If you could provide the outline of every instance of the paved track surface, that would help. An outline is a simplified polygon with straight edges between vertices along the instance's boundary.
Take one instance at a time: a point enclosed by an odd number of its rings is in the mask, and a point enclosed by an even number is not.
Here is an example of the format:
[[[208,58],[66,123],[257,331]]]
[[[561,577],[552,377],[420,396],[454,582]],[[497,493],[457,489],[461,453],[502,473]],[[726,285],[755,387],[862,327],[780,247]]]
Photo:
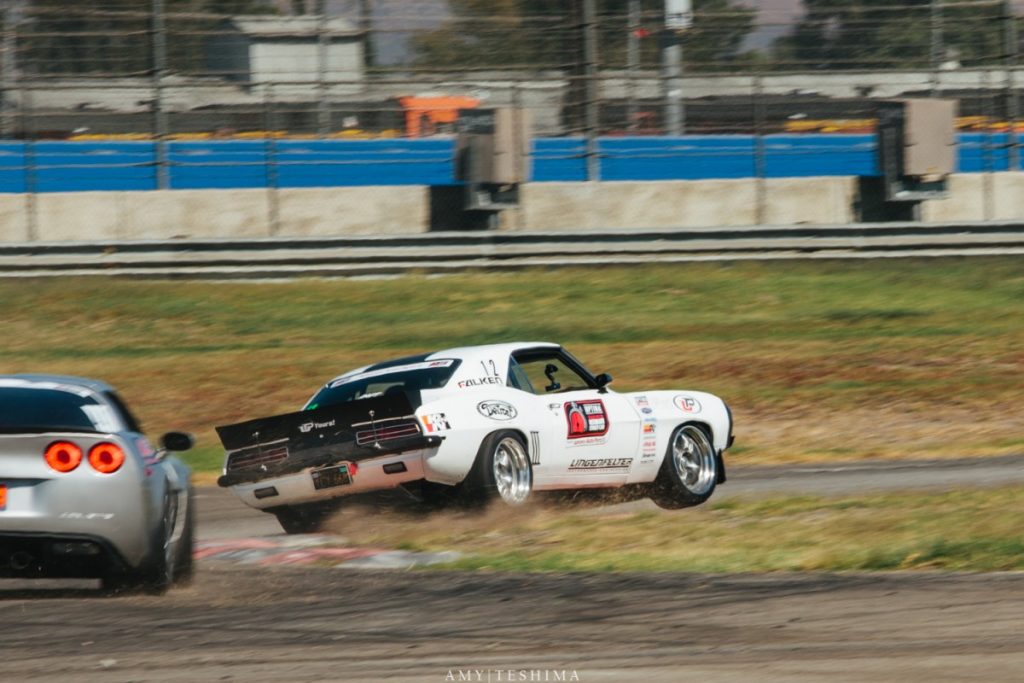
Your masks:
[[[848,463],[736,468],[728,470],[728,481],[715,492],[714,501],[738,496],[747,497],[782,494],[837,496],[871,492],[903,490],[971,488],[1024,484],[1024,455],[992,458],[967,458],[947,460],[907,461],[867,461]],[[273,516],[252,510],[225,491],[212,487],[201,487],[197,495],[201,521],[198,539],[211,540],[280,534],[280,528]],[[644,500],[619,505],[623,509],[657,509],[651,502]]]
[[[520,575],[270,568],[248,569],[212,563],[203,567],[195,585],[163,597],[98,597],[70,592],[1,594],[0,658],[4,681],[86,682],[171,681],[450,681],[473,669],[483,674],[466,680],[509,680],[507,671],[538,672],[548,680],[623,681],[852,682],[1019,681],[1024,660],[1024,574],[952,575],[785,575],[722,577],[691,575]]]
[[[90,586],[0,584],[0,669],[3,681],[276,681],[523,681],[527,680],[764,682],[877,681],[1017,681],[1024,666],[1024,574],[778,574],[766,576],[522,574],[380,571],[242,565],[220,560],[203,560],[195,583],[162,596],[103,596]],[[1024,457],[923,463],[879,463],[822,467],[735,469],[721,495],[804,492],[828,495],[898,488],[944,488],[1001,484],[1024,481]],[[225,538],[278,533],[272,518],[239,505],[225,492],[205,488],[200,496],[202,536]]]

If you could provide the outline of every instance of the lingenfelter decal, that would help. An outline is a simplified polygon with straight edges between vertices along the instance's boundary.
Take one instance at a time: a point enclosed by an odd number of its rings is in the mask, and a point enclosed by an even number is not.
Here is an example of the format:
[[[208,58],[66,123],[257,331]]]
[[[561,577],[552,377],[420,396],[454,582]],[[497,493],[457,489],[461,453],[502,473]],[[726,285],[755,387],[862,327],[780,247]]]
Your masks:
[[[591,437],[605,436],[609,429],[609,423],[603,402],[599,399],[595,400],[574,401],[565,403],[564,407],[568,428],[567,436],[570,440]]]
[[[575,459],[570,462],[569,471],[588,470],[586,471],[602,470],[606,471],[611,470],[628,470],[633,462],[633,458],[619,458],[615,459]]]
[[[692,414],[701,413],[702,407],[697,399],[684,395],[678,395],[673,398],[673,402],[677,408],[686,413]]]

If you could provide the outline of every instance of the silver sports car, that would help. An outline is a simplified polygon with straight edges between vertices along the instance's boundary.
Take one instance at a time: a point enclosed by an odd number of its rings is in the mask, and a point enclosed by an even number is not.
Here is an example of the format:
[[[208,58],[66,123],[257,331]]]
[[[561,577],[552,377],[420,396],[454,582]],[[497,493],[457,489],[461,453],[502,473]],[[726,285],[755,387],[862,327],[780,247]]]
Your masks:
[[[74,377],[39,375],[0,376],[0,578],[100,578],[106,589],[142,589],[159,593],[191,576],[194,515],[189,468],[168,452],[189,450],[194,442],[189,434],[173,432],[164,435],[159,448],[152,447],[129,410],[111,387],[99,381]]]

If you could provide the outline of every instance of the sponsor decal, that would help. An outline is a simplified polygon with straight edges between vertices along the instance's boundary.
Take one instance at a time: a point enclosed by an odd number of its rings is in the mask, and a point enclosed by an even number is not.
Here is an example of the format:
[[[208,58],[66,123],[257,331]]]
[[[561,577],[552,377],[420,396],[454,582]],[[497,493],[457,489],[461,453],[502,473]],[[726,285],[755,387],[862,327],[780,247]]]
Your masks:
[[[432,361],[424,361],[402,365],[394,366],[337,377],[329,383],[329,387],[332,388],[358,380],[409,371],[442,367],[450,367],[455,361],[451,359],[441,359]]]
[[[650,434],[654,434],[656,427],[654,423],[644,423],[643,426],[643,432],[645,435]]]
[[[568,432],[567,436],[570,440],[588,437],[603,436],[608,432],[610,426],[602,400],[570,401],[564,404],[565,415],[567,420]]]
[[[490,419],[501,421],[508,421],[517,417],[517,412],[514,406],[504,401],[484,401],[477,404],[477,409],[480,414]]]
[[[673,402],[677,408],[686,413],[694,414],[701,412],[702,408],[701,404],[694,398],[684,395],[680,395],[673,398]]]
[[[332,420],[327,422],[316,422],[312,421],[301,424],[299,427],[300,432],[304,433],[308,433],[316,429],[323,429],[335,426],[336,424],[336,420]]]
[[[610,470],[629,469],[633,461],[633,458],[620,458],[616,459],[575,459],[570,462],[569,470]]]
[[[642,459],[646,460],[652,458],[657,455],[657,440],[653,438],[645,438],[642,443]]]
[[[115,513],[85,512],[64,512],[59,515],[59,518],[66,519],[95,520],[110,520],[115,517]]]
[[[457,386],[460,388],[467,388],[490,385],[497,385],[499,386],[504,384],[498,376],[488,376],[487,377],[475,378],[459,381]]]
[[[425,415],[421,418],[427,433],[436,433],[452,429],[446,417],[446,413],[433,413]]]

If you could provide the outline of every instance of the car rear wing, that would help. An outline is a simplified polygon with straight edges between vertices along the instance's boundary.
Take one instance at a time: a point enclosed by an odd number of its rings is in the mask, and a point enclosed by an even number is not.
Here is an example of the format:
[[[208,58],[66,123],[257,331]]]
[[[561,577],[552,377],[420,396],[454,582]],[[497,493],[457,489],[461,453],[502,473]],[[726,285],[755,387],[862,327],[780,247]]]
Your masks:
[[[435,447],[441,443],[441,437],[425,435],[415,415],[412,401],[404,391],[387,395],[347,402],[315,409],[261,418],[215,428],[227,454],[224,474],[218,480],[218,485],[225,487],[247,482],[254,482],[311,467],[325,466],[347,461],[352,462],[413,450]]]

